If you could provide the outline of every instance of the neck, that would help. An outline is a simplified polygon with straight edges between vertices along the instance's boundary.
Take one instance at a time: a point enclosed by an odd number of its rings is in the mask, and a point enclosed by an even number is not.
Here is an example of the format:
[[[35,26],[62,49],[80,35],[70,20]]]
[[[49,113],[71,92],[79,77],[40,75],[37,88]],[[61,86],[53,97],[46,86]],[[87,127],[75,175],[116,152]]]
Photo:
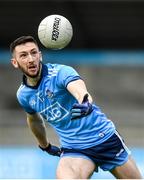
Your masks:
[[[41,77],[41,73],[42,67],[40,64],[40,69],[38,75],[36,77],[32,77],[26,76],[27,78],[27,84],[30,86],[36,86]]]

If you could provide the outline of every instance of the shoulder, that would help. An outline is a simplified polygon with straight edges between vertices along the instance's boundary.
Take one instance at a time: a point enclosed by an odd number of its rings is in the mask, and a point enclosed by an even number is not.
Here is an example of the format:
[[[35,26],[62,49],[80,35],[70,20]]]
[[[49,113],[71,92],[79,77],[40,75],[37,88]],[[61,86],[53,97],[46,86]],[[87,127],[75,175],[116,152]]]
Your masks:
[[[17,98],[20,105],[21,105],[25,112],[30,113],[28,114],[32,114],[36,112],[35,111],[32,107],[30,103],[32,103],[32,101],[30,101],[32,96],[33,96],[35,90],[30,88],[23,84],[22,84],[17,91]]]
[[[23,94],[23,91],[25,91],[25,85],[22,83],[19,87],[16,94],[18,98],[19,97]]]
[[[75,69],[72,67],[67,65],[61,64],[54,64],[48,63],[44,65],[49,69],[47,70],[54,69],[58,70],[65,69]]]
[[[22,83],[18,89],[16,94],[18,102],[22,105],[23,104],[24,104],[26,98],[24,97],[24,93],[22,92],[26,91],[23,89],[25,89],[25,85]]]
[[[67,65],[59,64],[51,64],[49,63],[44,65],[46,66],[48,71],[48,75],[49,77],[54,76],[61,76],[62,74],[65,75],[71,74],[75,72],[76,74],[76,70],[72,67]]]
[[[27,101],[28,97],[30,97],[32,92],[31,93],[32,90],[26,86],[26,85],[22,83],[18,89],[16,95],[19,102],[26,101]]]

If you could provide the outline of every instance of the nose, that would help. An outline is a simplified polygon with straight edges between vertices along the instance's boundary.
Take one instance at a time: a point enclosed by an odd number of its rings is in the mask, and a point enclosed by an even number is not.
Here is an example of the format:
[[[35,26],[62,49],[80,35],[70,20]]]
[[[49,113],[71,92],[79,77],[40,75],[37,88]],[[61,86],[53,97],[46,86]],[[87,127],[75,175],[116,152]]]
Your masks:
[[[34,60],[34,56],[33,58],[32,54],[29,53],[28,56],[28,60],[29,62],[33,62]]]

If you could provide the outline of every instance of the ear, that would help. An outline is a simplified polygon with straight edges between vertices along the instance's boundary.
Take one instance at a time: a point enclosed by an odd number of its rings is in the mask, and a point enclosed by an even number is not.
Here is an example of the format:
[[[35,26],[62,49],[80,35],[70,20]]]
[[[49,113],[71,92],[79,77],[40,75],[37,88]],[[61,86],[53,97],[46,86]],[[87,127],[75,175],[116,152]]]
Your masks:
[[[15,58],[12,58],[11,61],[12,65],[16,68],[18,68],[19,67],[17,62]]]

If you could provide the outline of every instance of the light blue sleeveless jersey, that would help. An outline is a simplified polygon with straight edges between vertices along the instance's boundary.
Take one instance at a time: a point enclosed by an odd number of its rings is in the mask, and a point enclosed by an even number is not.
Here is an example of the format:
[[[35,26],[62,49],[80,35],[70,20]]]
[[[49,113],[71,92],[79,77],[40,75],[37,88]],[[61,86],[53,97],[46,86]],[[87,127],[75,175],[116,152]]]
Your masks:
[[[85,117],[79,118],[81,119],[71,120],[71,116],[70,111],[74,103],[77,103],[77,100],[70,94],[66,88],[69,82],[76,80],[80,78],[79,74],[71,67],[65,65],[53,64],[42,65],[42,73],[40,81],[36,87],[31,87],[26,84],[26,81],[24,77],[23,83],[20,87],[17,92],[17,97],[19,102],[26,112],[31,114],[35,113],[39,113],[43,119],[47,122],[54,128],[58,135],[60,139],[61,146],[68,148],[79,148],[83,149],[97,145],[103,142],[113,135],[112,134],[115,132],[115,127],[113,123],[106,117],[104,113],[103,114],[97,105],[93,104],[94,109],[92,113]]]

